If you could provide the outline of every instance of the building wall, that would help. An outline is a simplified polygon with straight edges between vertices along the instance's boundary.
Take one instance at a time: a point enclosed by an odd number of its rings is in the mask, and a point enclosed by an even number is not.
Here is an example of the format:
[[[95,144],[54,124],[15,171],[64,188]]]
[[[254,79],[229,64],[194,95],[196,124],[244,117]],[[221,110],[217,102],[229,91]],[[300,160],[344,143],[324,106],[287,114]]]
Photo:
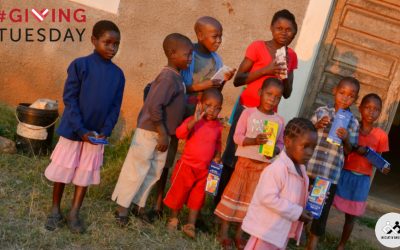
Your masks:
[[[111,13],[69,1],[52,1],[48,0],[34,1],[19,1],[5,0],[0,2],[0,10],[9,10],[13,8],[28,9],[34,8],[39,10],[43,8],[54,9],[73,9],[84,8],[87,18],[85,23],[71,22],[52,23],[46,18],[42,23],[32,18],[26,23],[13,23],[6,19],[0,23],[0,28],[7,28],[0,46],[0,101],[14,106],[22,102],[32,102],[39,98],[48,98],[55,99],[62,103],[62,91],[68,65],[75,58],[89,54],[93,50],[90,40],[91,28],[96,21],[103,19],[109,19],[115,22],[120,27],[122,36],[120,49],[114,60],[125,72],[126,80],[126,86],[121,116],[118,128],[123,133],[130,131],[136,124],[136,118],[142,103],[142,91],[144,86],[154,78],[166,62],[161,46],[163,38],[169,33],[178,32],[185,34],[195,41],[193,26],[196,19],[201,16],[208,15],[216,17],[224,25],[223,42],[218,52],[223,58],[226,65],[237,68],[243,58],[246,47],[254,40],[259,39],[267,40],[271,38],[269,26],[273,13],[280,9],[287,8],[295,14],[299,27],[300,35],[309,0],[292,1],[288,0],[277,1],[201,0],[192,0],[180,1],[166,0],[158,1],[120,0],[118,14]],[[76,33],[74,41],[58,42],[28,42],[24,41],[14,42],[9,41],[9,29],[28,28],[36,30],[40,28],[57,28],[64,32],[68,28],[86,29],[82,42],[78,42]],[[230,81],[223,91],[225,98],[222,115],[229,116],[233,105],[239,93],[239,88],[234,88]],[[296,49],[297,37],[290,46]]]

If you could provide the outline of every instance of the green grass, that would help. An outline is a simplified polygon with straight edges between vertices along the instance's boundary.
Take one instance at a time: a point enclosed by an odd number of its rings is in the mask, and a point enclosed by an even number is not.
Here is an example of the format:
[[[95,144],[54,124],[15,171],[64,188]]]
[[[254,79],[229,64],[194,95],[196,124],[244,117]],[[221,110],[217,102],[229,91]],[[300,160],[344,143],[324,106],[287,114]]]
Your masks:
[[[358,219],[356,220],[358,224],[367,226],[368,228],[375,229],[375,226],[378,220],[377,218],[363,217],[358,217],[360,218],[356,218]]]
[[[15,111],[11,108],[5,105],[0,103],[0,136],[5,137],[9,139],[14,139],[15,127],[16,129],[17,122],[15,116]]]
[[[45,178],[43,173],[49,161],[48,157],[29,158],[20,154],[10,155],[0,155],[0,249],[7,249],[220,249],[216,240],[217,227],[212,216],[212,205],[211,198],[207,200],[203,213],[203,218],[208,228],[208,233],[199,232],[197,240],[191,240],[183,236],[181,232],[169,235],[165,229],[166,218],[149,225],[133,218],[127,228],[120,228],[115,223],[113,215],[116,206],[110,199],[111,195],[129,146],[130,138],[128,137],[107,147],[105,153],[105,162],[101,174],[101,185],[89,187],[81,212],[81,216],[87,227],[87,232],[82,235],[71,234],[66,227],[50,232],[44,229],[44,223],[51,206],[52,184]],[[15,129],[15,124],[12,110],[2,105],[0,109],[0,117],[3,134],[12,139]],[[335,249],[338,239],[328,234],[321,242],[318,249]],[[63,213],[67,214],[73,192],[73,186],[66,186],[62,207]],[[352,241],[347,249],[374,249],[363,241]],[[288,249],[303,249],[291,243]],[[180,219],[184,221],[188,211],[184,211]],[[149,204],[154,203],[154,194],[149,198]]]

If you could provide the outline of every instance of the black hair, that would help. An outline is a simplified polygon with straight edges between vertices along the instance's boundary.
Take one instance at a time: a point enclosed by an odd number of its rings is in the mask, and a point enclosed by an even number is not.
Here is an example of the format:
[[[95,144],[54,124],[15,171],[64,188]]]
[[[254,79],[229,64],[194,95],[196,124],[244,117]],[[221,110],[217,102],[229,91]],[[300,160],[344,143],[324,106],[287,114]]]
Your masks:
[[[282,18],[290,21],[292,24],[294,28],[295,34],[297,34],[298,27],[296,22],[295,17],[290,11],[286,9],[282,9],[282,10],[277,11],[273,16],[271,23],[271,27],[279,18]]]
[[[338,87],[340,87],[344,82],[348,82],[354,85],[357,89],[357,93],[359,92],[360,88],[360,83],[356,78],[349,76],[347,77],[345,77],[341,79],[337,86]]]
[[[301,135],[304,135],[306,131],[307,132],[317,132],[316,128],[310,120],[303,118],[292,118],[287,124],[284,131],[284,137],[292,138],[296,138]]]
[[[202,26],[207,25],[211,25],[216,28],[222,30],[222,25],[218,20],[213,17],[209,16],[202,16],[204,17],[200,17],[196,22],[194,28],[195,32],[197,33],[201,31]]]
[[[120,35],[120,31],[117,25],[114,23],[108,20],[103,20],[99,21],[93,26],[92,35],[93,36],[98,39],[106,32],[109,31],[114,31]]]
[[[216,98],[220,100],[221,104],[223,103],[223,96],[219,89],[213,88],[212,88],[205,90],[202,94],[201,101],[203,102],[211,96]]]
[[[179,33],[172,33],[168,35],[167,35],[164,40],[163,43],[163,48],[166,55],[168,57],[170,56],[172,51],[176,51],[183,43],[191,44],[189,45],[193,46],[191,40],[187,37]]]
[[[281,80],[277,78],[271,77],[273,78],[268,78],[265,80],[264,81],[262,85],[261,90],[263,90],[271,85],[274,85],[280,87],[282,90],[283,92],[284,86]]]
[[[362,106],[365,105],[366,102],[371,99],[374,99],[378,101],[381,107],[382,107],[382,100],[379,95],[378,95],[374,93],[370,93],[368,94],[363,97],[360,105]]]

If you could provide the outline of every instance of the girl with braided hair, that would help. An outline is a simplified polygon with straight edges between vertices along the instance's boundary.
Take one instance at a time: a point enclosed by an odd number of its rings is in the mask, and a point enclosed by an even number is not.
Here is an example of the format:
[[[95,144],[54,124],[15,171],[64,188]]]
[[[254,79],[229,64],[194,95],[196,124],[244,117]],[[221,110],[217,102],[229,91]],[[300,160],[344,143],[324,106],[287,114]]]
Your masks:
[[[263,170],[242,226],[243,231],[251,235],[245,249],[286,249],[289,238],[294,238],[299,242],[303,224],[313,220],[310,212],[306,211],[304,207],[308,198],[308,191],[309,180],[304,166],[313,154],[314,149],[317,143],[317,132],[314,126],[309,120],[302,118],[293,118],[287,125],[284,132],[284,141],[285,149],[279,155],[276,160]]]

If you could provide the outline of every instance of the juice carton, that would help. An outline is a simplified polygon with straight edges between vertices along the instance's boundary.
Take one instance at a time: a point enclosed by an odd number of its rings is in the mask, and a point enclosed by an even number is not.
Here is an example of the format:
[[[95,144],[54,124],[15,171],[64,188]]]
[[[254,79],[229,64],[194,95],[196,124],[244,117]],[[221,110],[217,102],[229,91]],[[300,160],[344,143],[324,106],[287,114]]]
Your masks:
[[[308,201],[306,205],[306,210],[310,211],[315,219],[319,218],[322,212],[325,200],[327,196],[327,193],[330,187],[331,183],[329,179],[318,176],[315,179],[314,183],[313,188],[309,196]]]
[[[263,131],[266,135],[268,140],[267,143],[260,145],[259,149],[259,153],[268,157],[272,157],[274,152],[276,142],[277,138],[279,125],[275,122],[266,120],[264,123],[264,127]]]
[[[224,66],[220,68],[214,75],[211,79],[211,80],[215,80],[214,79],[221,81],[219,82],[223,82],[225,79],[225,73],[226,73],[232,70],[229,66],[223,65]]]
[[[379,154],[372,149],[368,147],[367,146],[367,151],[365,155],[364,155],[368,160],[371,164],[381,171],[385,168],[389,168],[390,167],[390,163],[387,161]]]
[[[327,138],[327,141],[332,144],[339,146],[341,145],[342,141],[337,135],[336,133],[337,129],[341,127],[347,129],[349,125],[350,121],[352,117],[352,113],[349,111],[341,109],[339,109],[336,114]]]
[[[215,162],[211,162],[211,164],[209,168],[209,172],[207,178],[206,188],[205,191],[215,196],[217,193],[218,188],[220,180],[223,167],[223,164],[219,164]]]
[[[285,69],[284,73],[279,76],[280,79],[286,79],[288,77],[287,73],[287,69],[286,50],[286,46],[284,46],[277,50],[276,51],[275,59],[277,64],[283,64],[283,66]]]

